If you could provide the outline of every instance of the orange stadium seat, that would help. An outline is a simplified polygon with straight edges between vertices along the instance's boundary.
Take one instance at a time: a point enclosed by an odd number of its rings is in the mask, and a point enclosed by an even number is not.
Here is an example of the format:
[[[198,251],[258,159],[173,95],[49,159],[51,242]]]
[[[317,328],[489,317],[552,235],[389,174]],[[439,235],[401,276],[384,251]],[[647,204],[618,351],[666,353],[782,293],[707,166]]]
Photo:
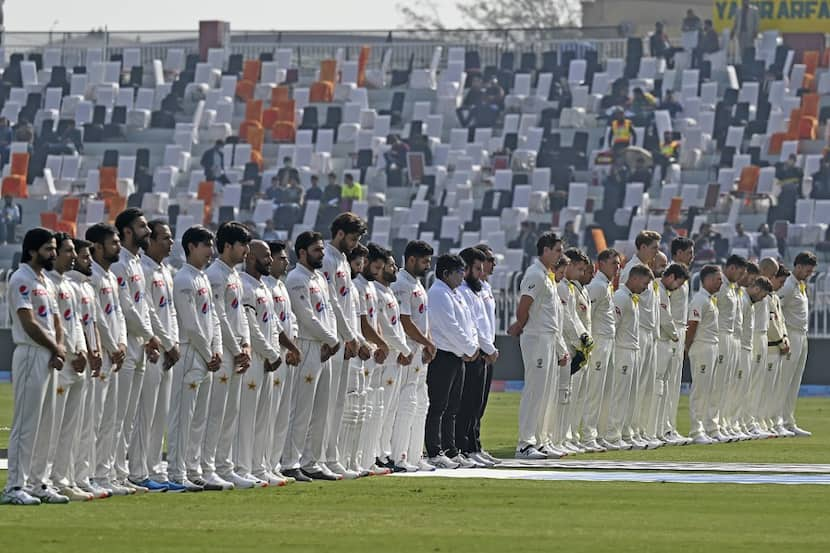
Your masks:
[[[309,95],[309,101],[313,103],[327,103],[332,102],[334,89],[333,82],[323,81],[319,81],[312,84]]]
[[[261,122],[263,113],[263,100],[251,100],[246,103],[245,116],[245,120]]]
[[[63,201],[61,217],[62,221],[74,223],[77,221],[80,210],[80,205],[81,203],[80,198],[74,197],[65,197]]]
[[[358,79],[357,83],[359,87],[365,87],[365,78],[366,70],[370,56],[371,52],[371,48],[366,46],[362,46],[360,52],[358,62]]]
[[[272,128],[272,138],[274,142],[294,142],[296,133],[296,129],[293,123],[279,121]]]
[[[806,75],[815,75],[819,64],[820,58],[820,51],[804,51],[803,56],[802,62],[806,67]]]
[[[771,135],[768,149],[768,153],[772,155],[776,155],[781,153],[782,148],[783,144],[787,137],[787,133],[782,132],[778,132]]]
[[[280,111],[276,108],[267,108],[263,113],[262,124],[263,128],[269,129],[273,128],[273,126],[279,119]]]
[[[321,61],[320,66],[320,70],[319,81],[334,83],[337,82],[337,61],[334,59],[326,59]]]
[[[3,178],[2,185],[2,196],[10,196],[16,198],[24,199],[28,198],[28,186],[25,177],[14,175]]]
[[[262,171],[264,167],[264,159],[261,151],[254,150],[252,149],[250,160],[251,162],[256,163],[260,171]]]
[[[240,123],[239,134],[240,139],[246,141],[248,140],[249,132],[251,128],[257,129],[257,128],[261,129],[262,127],[261,123],[257,121],[251,121],[247,120]]]
[[[255,82],[246,80],[242,80],[237,83],[235,91],[235,95],[243,101],[247,101],[252,99],[254,95],[255,89]]]
[[[802,116],[799,122],[798,138],[802,140],[816,140],[818,132],[818,120],[816,117],[806,116]]]
[[[603,228],[593,228],[591,232],[593,241],[597,252],[600,252],[607,249],[607,240]]]
[[[257,83],[260,78],[261,62],[258,60],[246,60],[243,65],[243,69],[242,80],[249,81],[253,83]]]
[[[738,184],[738,191],[748,195],[751,195],[755,193],[760,174],[760,167],[751,164],[750,166],[744,167],[741,173]]]
[[[21,176],[26,180],[28,176],[28,169],[30,157],[28,153],[22,153],[18,152],[11,155],[11,162],[10,175]]]
[[[54,212],[41,212],[40,215],[40,222],[41,226],[50,230],[56,231],[58,222],[58,214]]]
[[[261,126],[257,127],[249,127],[248,130],[247,142],[251,145],[252,150],[261,153],[263,148],[265,132],[264,128]]]
[[[820,95],[816,93],[803,94],[801,104],[802,116],[819,117]]]
[[[279,114],[277,121],[295,123],[296,115],[296,104],[294,100],[284,100],[286,101],[281,101],[274,105],[274,108],[278,110]]]
[[[274,107],[280,102],[282,102],[290,100],[290,88],[286,86],[278,86],[272,89],[271,98],[271,106]]]
[[[676,224],[680,223],[681,212],[682,208],[682,197],[673,197],[666,215],[666,221],[672,224]]]

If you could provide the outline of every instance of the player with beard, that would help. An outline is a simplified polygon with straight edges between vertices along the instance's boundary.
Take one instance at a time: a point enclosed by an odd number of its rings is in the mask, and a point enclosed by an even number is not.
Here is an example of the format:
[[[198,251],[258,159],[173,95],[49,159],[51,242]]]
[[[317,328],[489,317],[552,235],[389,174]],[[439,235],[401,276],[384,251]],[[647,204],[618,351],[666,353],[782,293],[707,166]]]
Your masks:
[[[119,259],[121,247],[117,229],[109,224],[99,223],[87,229],[85,237],[92,245],[92,285],[97,299],[96,322],[101,341],[102,367],[98,376],[93,383],[95,436],[93,487],[102,488],[113,495],[127,495],[135,493],[134,489],[118,485],[113,477],[113,466],[115,459],[116,411],[118,392],[117,374],[123,365],[127,350],[127,333],[125,321],[118,298],[118,281],[110,267]]]
[[[288,430],[296,366],[284,362],[275,374],[273,382],[275,389],[272,395],[269,438],[270,450],[267,455],[270,471],[278,477],[283,477],[288,483],[295,480],[282,474],[281,460]],[[291,341],[293,348],[299,353],[295,343],[299,333],[296,315],[292,311],[290,298],[284,282],[282,278],[286,275],[289,264],[285,241],[272,241],[268,243],[272,261],[270,267],[270,274],[262,276],[262,280],[271,292],[274,303],[275,315],[280,322],[285,338]],[[286,359],[288,348],[283,348],[281,353]]]
[[[45,401],[54,401],[54,370],[63,370],[67,356],[63,343],[63,333],[53,286],[43,272],[53,270],[56,253],[56,243],[51,230],[36,228],[27,232],[23,239],[21,265],[9,280],[7,296],[12,322],[12,337],[15,347],[12,360],[14,408],[8,455],[8,479],[0,503],[16,505],[38,505],[42,503],[69,503],[69,498],[58,493],[42,482],[35,482],[30,471],[35,455],[39,453],[44,456],[48,453],[50,428],[46,427],[41,416]],[[27,483],[32,485],[24,491]]]
[[[364,376],[366,393],[361,395],[359,424],[361,428],[357,449],[353,457],[354,469],[358,468],[374,475],[384,475],[390,473],[391,469],[374,464],[378,453],[378,444],[377,433],[383,419],[382,388],[382,378],[383,366],[390,352],[389,346],[383,337],[378,319],[378,294],[375,284],[376,279],[380,276],[386,264],[385,252],[381,248],[373,247],[367,249],[367,257],[363,272],[354,281],[361,298],[361,330],[364,337],[376,347],[373,358],[364,362]]]
[[[465,278],[459,289],[470,313],[481,353],[476,360],[464,363],[464,380],[460,407],[456,421],[455,440],[459,454],[453,461],[459,463],[462,468],[475,467],[491,467],[496,465],[485,458],[478,458],[474,427],[481,411],[486,381],[485,363],[494,363],[499,354],[491,337],[495,333],[490,330],[490,322],[485,312],[485,305],[481,296],[482,288],[481,279],[486,255],[479,248],[466,248],[459,253],[466,266]]]
[[[72,442],[70,454],[72,485],[98,499],[109,497],[109,492],[100,488],[93,487],[90,481],[95,443],[94,399],[93,384],[100,374],[103,363],[100,346],[101,342],[96,322],[98,308],[95,299],[95,292],[91,284],[92,268],[91,243],[81,239],[74,239],[77,256],[73,269],[65,275],[72,286],[77,300],[77,315],[81,323],[88,354],[88,367],[83,382],[83,391],[77,433]]]
[[[284,477],[273,473],[270,465],[271,443],[268,439],[272,432],[271,422],[272,402],[281,400],[282,388],[274,385],[275,379],[285,379],[285,372],[278,372],[283,363],[280,346],[286,349],[285,364],[296,366],[299,361],[299,351],[284,333],[279,319],[276,315],[272,292],[262,279],[271,272],[272,259],[269,246],[261,240],[253,240],[246,262],[246,271],[242,274],[243,302],[249,328],[253,356],[251,366],[245,374],[242,390],[237,437],[234,447],[237,473],[248,479],[252,476],[273,486],[282,486],[288,482]]]
[[[43,424],[52,419],[51,426],[53,433],[47,458],[36,463],[45,462],[52,483],[72,501],[92,500],[94,496],[75,487],[71,467],[72,461],[71,457],[72,449],[77,440],[81,421],[87,368],[87,346],[78,312],[79,300],[66,274],[74,268],[77,255],[72,237],[60,231],[55,236],[58,251],[53,270],[46,273],[56,290],[58,308],[64,331],[64,345],[71,370],[62,370],[56,376],[56,396],[54,404],[45,402],[43,414]]]
[[[407,343],[405,334],[400,322],[400,309],[396,298],[390,287],[397,279],[398,268],[390,250],[383,249],[386,262],[384,268],[377,278],[375,284],[378,296],[378,322],[384,337],[390,347],[390,354],[385,361],[381,378],[382,396],[381,401],[385,410],[379,436],[379,460],[378,464],[394,470],[395,464],[392,458],[391,438],[400,394],[402,373],[412,362],[413,354]],[[370,248],[378,248],[378,245],[370,244]]]
[[[323,454],[324,436],[330,387],[331,361],[341,347],[337,332],[337,321],[330,305],[329,288],[322,273],[324,250],[322,235],[306,230],[295,239],[295,251],[298,261],[297,266],[288,275],[286,282],[293,310],[298,320],[298,346],[303,356],[295,374],[288,434],[282,460],[283,474],[304,483],[313,480],[340,480],[340,476],[325,470],[319,462]]]
[[[173,298],[173,278],[170,269],[164,262],[171,254],[174,241],[170,226],[160,219],[148,222],[151,232],[147,247],[142,256],[142,268],[144,272],[152,327],[165,354],[154,363],[148,364],[140,401],[137,428],[148,429],[149,434],[146,464],[143,468],[145,477],[166,486],[169,492],[182,492],[185,488],[168,480],[166,465],[162,463],[162,449],[170,403],[171,383],[170,370],[180,358],[178,321]]]
[[[122,246],[118,262],[114,263],[111,270],[117,278],[119,300],[127,327],[127,356],[121,370],[117,373],[118,387],[118,397],[116,421],[116,445],[115,476],[119,484],[134,489],[139,493],[165,491],[165,487],[154,482],[140,479],[146,460],[149,428],[140,428],[133,440],[133,433],[147,360],[154,364],[160,357],[160,342],[153,332],[146,295],[146,285],[140,257],[140,250],[147,248],[150,230],[142,211],[136,208],[128,208],[116,217],[115,223]],[[147,486],[137,485],[142,480]]]
[[[348,256],[368,229],[365,222],[358,216],[348,212],[337,216],[331,224],[331,238],[325,245],[322,270],[328,284],[331,304],[337,323],[338,336],[344,345],[344,355],[332,360],[330,386],[325,435],[325,455],[326,463],[323,470],[350,479],[357,478],[359,474],[344,467],[340,460],[338,446],[346,396],[346,382],[351,359],[358,357],[362,360],[368,360],[371,355],[369,345],[363,338],[358,327],[358,320],[356,306],[350,297],[351,289],[351,271]]]
[[[433,253],[432,247],[424,241],[413,241],[406,245],[404,253],[404,269],[399,272],[397,280],[391,287],[398,302],[401,314],[401,325],[407,336],[407,343],[413,352],[413,361],[408,367],[402,368],[401,391],[392,437],[392,455],[396,465],[403,467],[403,461],[421,471],[434,471],[435,467],[422,458],[424,445],[424,425],[429,402],[426,381],[427,366],[435,356],[436,350],[429,333],[427,294],[420,280],[425,277],[431,265]]]

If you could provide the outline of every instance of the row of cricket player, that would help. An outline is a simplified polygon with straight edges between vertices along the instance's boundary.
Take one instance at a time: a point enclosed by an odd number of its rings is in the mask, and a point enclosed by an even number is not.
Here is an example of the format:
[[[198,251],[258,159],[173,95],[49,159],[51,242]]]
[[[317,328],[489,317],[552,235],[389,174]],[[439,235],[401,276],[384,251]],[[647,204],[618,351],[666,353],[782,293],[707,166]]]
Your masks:
[[[495,361],[495,302],[487,280],[496,261],[487,245],[438,258],[436,283],[427,292],[420,281],[432,266],[433,248],[418,240],[408,244],[400,272],[389,249],[358,243],[368,228],[359,216],[344,212],[333,221],[328,242],[317,232],[302,232],[293,243],[298,264],[289,273],[286,243],[257,241],[240,222],[223,223],[215,235],[201,225],[187,229],[180,238],[187,259],[175,275],[167,263],[175,240],[165,221],[147,221],[141,210],[130,208],[118,215],[114,226],[99,222],[86,230],[85,241],[38,227],[25,233],[21,265],[9,281],[8,296],[15,348],[12,365],[14,415],[9,447],[9,473],[1,503],[21,505],[56,503],[149,492],[214,491],[283,485],[295,481],[351,479],[370,475],[444,468],[492,466],[498,462],[481,448],[479,432]],[[167,457],[163,460],[163,440],[166,435]]]
[[[814,254],[807,252],[796,255],[792,272],[770,257],[756,264],[733,254],[722,267],[706,264],[699,273],[700,289],[690,298],[690,267],[694,256],[693,241],[680,236],[671,242],[671,263],[659,248],[661,235],[645,230],[635,238],[636,255],[621,268],[621,255],[612,249],[599,252],[596,267],[578,250],[562,251],[562,243],[553,232],[541,235],[537,244],[538,257],[522,277],[516,321],[508,332],[520,338],[525,374],[516,458],[529,459],[559,458],[570,453],[657,448],[666,445],[708,444],[754,439],[811,435],[796,424],[795,408],[807,356],[808,300],[806,283],[818,264]],[[681,386],[681,369],[687,356],[691,371],[690,408],[691,430],[688,438],[677,431],[677,415]]]

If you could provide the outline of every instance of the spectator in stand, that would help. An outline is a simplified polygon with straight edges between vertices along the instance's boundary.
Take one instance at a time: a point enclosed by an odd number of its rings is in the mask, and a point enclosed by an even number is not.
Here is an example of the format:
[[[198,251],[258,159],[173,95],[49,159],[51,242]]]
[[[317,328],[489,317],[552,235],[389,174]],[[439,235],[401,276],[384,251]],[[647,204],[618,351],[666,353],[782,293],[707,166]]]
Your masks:
[[[777,237],[771,233],[770,228],[768,224],[762,224],[759,228],[759,235],[757,239],[757,254],[760,256],[762,250],[767,249],[780,249]]]
[[[657,106],[657,99],[650,93],[645,91],[639,87],[633,89],[633,96],[630,109],[633,114],[632,119],[635,125],[643,126],[650,121]]]
[[[14,128],[14,136],[16,142],[26,142],[30,147],[34,140],[34,130],[30,122],[24,117],[20,117],[18,123]]]
[[[655,156],[655,162],[661,167],[661,182],[665,181],[668,170],[671,164],[676,162],[679,156],[680,141],[674,139],[673,133],[670,131],[665,131],[659,153]]]
[[[303,205],[304,190],[300,185],[299,180],[292,175],[289,177],[287,185],[283,190],[282,198],[283,202],[281,203],[294,204],[298,206]]]
[[[736,233],[731,242],[731,248],[744,249],[748,251],[752,251],[752,238],[747,234],[745,232],[743,224],[739,222],[735,226]]]
[[[616,108],[624,109],[629,105],[630,101],[628,94],[629,83],[627,79],[623,78],[618,78],[612,85],[610,94],[602,98],[600,104],[600,109],[604,112]]]
[[[224,141],[220,139],[216,141],[213,147],[204,152],[201,158],[200,163],[205,173],[205,179],[208,181],[217,181],[223,184],[227,184],[230,182],[225,175],[224,170],[224,155],[223,151],[224,145]]]
[[[720,37],[714,28],[712,20],[706,19],[704,23],[703,29],[701,33],[701,38],[699,42],[699,49],[702,54],[712,54],[721,50],[720,41]]]
[[[82,134],[80,130],[76,128],[75,120],[69,119],[63,131],[60,135],[57,135],[57,139],[60,144],[62,150],[65,155],[73,155],[76,153],[82,155],[84,150]]]
[[[323,202],[330,205],[339,205],[342,195],[342,188],[337,182],[337,174],[331,171],[328,175],[328,183],[323,192]]]
[[[574,230],[574,225],[573,221],[569,221],[565,223],[562,237],[563,245],[569,247],[577,248],[580,246],[580,242],[579,237]]]
[[[671,222],[664,221],[663,228],[661,235],[661,242],[660,240],[661,251],[665,250],[670,252],[671,246],[672,241],[679,236]]]
[[[644,159],[641,157],[636,160],[635,166],[635,170],[630,174],[628,182],[631,183],[644,183],[644,191],[648,191],[653,179],[653,169],[649,167],[646,167]]]
[[[713,262],[717,260],[716,241],[720,236],[713,231],[709,223],[703,223],[698,234],[693,237],[695,252],[695,261],[700,263]]]
[[[363,201],[364,197],[364,191],[362,185],[354,180],[353,176],[349,173],[344,174],[344,184],[341,197],[341,209],[344,211],[351,211],[354,202],[359,201]]]
[[[683,49],[673,47],[664,29],[663,23],[659,21],[655,23],[655,29],[649,40],[650,52],[652,57],[663,58],[666,60],[668,68],[673,68],[674,64],[674,57],[677,52]]]
[[[611,122],[607,138],[607,142],[610,146],[616,156],[623,150],[628,147],[636,144],[636,133],[633,127],[632,121],[626,118],[623,109],[617,109]]]
[[[658,130],[656,124],[653,122],[645,127],[642,148],[651,153],[653,157],[658,155],[661,147],[660,138],[658,135]]]
[[[462,105],[456,111],[458,120],[462,127],[467,127],[472,117],[472,113],[475,107],[484,103],[485,94],[483,86],[483,79],[481,75],[474,75],[471,80],[471,84],[469,89],[463,98]]]
[[[803,171],[797,164],[797,156],[794,154],[790,154],[786,162],[782,164],[777,164],[776,169],[776,177],[779,181],[781,189],[778,195],[777,205],[774,209],[770,209],[769,215],[772,219],[770,220],[783,219],[794,223],[797,200],[803,197],[802,191]]]
[[[812,175],[813,181],[810,197],[817,200],[821,199],[824,200],[830,199],[830,156],[824,156],[821,162],[819,171]]]
[[[429,138],[425,135],[421,134],[414,137],[411,141],[411,145],[410,152],[415,153],[422,153],[424,157],[424,162],[426,166],[431,166],[433,161],[432,151],[429,147]]]
[[[754,61],[748,58],[745,59],[748,50],[754,46],[754,42],[759,32],[760,20],[760,13],[758,7],[750,4],[749,0],[742,0],[741,7],[735,14],[734,24],[730,36],[732,40],[737,40],[739,55],[743,63]]]
[[[305,196],[305,201],[321,201],[323,197],[323,192],[319,185],[319,177],[316,175],[312,175],[310,179],[311,183],[310,188],[306,191]]]
[[[293,159],[289,156],[285,156],[283,159],[283,166],[278,170],[277,175],[280,184],[287,184],[290,178],[295,178],[296,182],[300,182],[300,178],[299,171],[293,167]]]
[[[274,176],[271,180],[271,186],[266,190],[265,195],[266,198],[277,204],[283,203],[283,196],[284,186],[281,185],[278,177]]]
[[[693,32],[701,30],[701,19],[695,13],[692,9],[688,9],[685,17],[682,22],[682,32]]]
[[[266,220],[266,226],[262,236],[262,240],[269,241],[275,240],[279,240],[280,238],[278,231],[276,230],[276,226],[275,222],[273,218]]]
[[[20,206],[14,203],[14,198],[8,195],[4,197],[4,203],[0,212],[0,243],[4,245],[10,243],[15,243],[16,228],[22,221],[22,215]]]
[[[393,170],[407,167],[406,166],[407,160],[407,154],[409,151],[409,146],[401,140],[399,136],[391,133],[387,138],[387,145],[389,145],[389,149],[383,154],[386,162],[386,167],[387,171],[391,169]]]
[[[527,267],[530,261],[536,254],[536,244],[538,236],[532,223],[528,221],[522,221],[520,228],[520,233],[517,238],[511,241],[507,246],[512,249],[520,249],[524,252],[523,259],[523,269]]]
[[[11,145],[14,140],[14,135],[6,117],[0,117],[0,170],[2,170],[8,162],[10,158],[10,149]]]
[[[672,119],[676,118],[678,114],[683,111],[682,105],[675,99],[673,90],[667,90],[665,94],[664,99],[661,103],[658,109],[663,110],[669,111],[670,115]]]
[[[504,110],[504,101],[505,93],[498,81],[496,77],[492,77],[484,93],[486,103],[496,109],[496,111],[500,112]]]

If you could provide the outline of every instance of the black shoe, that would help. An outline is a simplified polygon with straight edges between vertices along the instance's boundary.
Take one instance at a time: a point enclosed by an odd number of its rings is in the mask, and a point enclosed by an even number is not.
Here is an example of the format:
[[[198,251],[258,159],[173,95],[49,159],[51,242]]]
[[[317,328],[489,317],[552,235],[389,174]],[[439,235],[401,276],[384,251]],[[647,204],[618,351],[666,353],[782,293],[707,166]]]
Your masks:
[[[202,478],[198,478],[190,481],[196,485],[202,487],[206,491],[224,491],[223,487],[219,485],[209,483]]]
[[[285,476],[294,478],[297,483],[307,483],[312,482],[312,479],[305,475],[302,470],[296,469],[287,469],[280,472]]]
[[[379,458],[376,458],[376,464],[381,467],[387,468],[393,471],[395,471],[395,463],[387,458],[386,460],[383,460]]]
[[[335,475],[329,475],[321,471],[308,471],[304,469],[300,469],[300,472],[308,478],[312,480],[337,481],[340,479]]]

